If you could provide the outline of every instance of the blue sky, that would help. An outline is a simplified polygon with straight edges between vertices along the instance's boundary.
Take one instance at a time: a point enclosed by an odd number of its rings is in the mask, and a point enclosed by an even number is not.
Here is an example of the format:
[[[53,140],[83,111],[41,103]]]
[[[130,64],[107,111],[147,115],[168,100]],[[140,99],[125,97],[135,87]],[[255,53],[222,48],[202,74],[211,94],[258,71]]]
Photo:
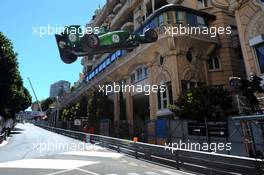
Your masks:
[[[18,54],[19,69],[24,82],[25,87],[27,87],[31,94],[34,102],[35,100],[27,78],[30,77],[37,95],[39,99],[43,99],[49,97],[49,88],[52,83],[59,80],[66,80],[72,83],[78,80],[79,74],[82,70],[82,67],[80,63],[80,59],[74,63],[69,65],[63,63],[60,59],[54,35],[47,35],[40,37],[33,33],[33,27],[48,26],[64,26],[74,24],[78,24],[82,26],[89,22],[96,8],[105,4],[105,0],[76,0],[72,1],[60,0],[47,0],[43,1],[39,0],[6,0],[1,1],[0,20],[0,31],[11,40],[14,46],[14,49]]]

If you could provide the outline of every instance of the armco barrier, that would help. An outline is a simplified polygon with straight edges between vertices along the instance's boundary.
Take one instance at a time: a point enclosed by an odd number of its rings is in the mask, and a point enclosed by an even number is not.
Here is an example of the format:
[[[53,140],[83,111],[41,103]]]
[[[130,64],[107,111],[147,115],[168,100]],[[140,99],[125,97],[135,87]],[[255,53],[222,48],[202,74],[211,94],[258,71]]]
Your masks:
[[[104,136],[93,134],[89,134],[57,128],[47,126],[43,125],[36,125],[38,126],[51,131],[73,138],[96,144],[113,150],[133,156],[138,159],[142,159],[161,164],[168,166],[174,167],[180,170],[180,169],[201,174],[220,175],[242,174],[243,175],[257,175],[264,174],[264,162],[263,160],[244,157],[235,156],[213,153],[197,151],[185,150],[168,147],[157,145],[149,144],[116,138]]]

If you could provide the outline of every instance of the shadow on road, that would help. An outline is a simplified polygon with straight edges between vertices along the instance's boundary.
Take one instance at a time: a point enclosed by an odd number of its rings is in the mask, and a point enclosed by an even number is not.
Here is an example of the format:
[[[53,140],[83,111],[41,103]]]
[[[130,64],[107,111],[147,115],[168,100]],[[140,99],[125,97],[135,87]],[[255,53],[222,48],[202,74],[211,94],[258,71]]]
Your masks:
[[[24,129],[18,128],[15,127],[13,130],[14,131],[24,131]]]
[[[14,128],[11,132],[10,130],[10,135],[12,138],[12,135],[17,134],[21,134],[22,132],[23,130],[24,132],[24,129],[18,128]]]
[[[10,135],[17,134],[21,134],[23,132],[17,131],[12,131],[11,130]]]

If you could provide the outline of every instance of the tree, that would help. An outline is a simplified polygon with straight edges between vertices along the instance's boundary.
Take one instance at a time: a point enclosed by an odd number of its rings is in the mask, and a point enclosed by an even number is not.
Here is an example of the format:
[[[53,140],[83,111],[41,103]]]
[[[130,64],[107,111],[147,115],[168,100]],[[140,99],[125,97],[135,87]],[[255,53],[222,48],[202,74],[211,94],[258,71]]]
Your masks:
[[[79,117],[80,117],[80,102],[76,102],[78,103],[73,104],[70,109],[70,113],[71,113],[69,120],[72,121],[76,118]]]
[[[219,86],[202,86],[200,87],[189,90],[185,93],[181,94],[179,98],[175,103],[174,105],[169,105],[169,109],[175,113],[175,114],[181,118],[188,119],[200,119],[209,118],[214,119],[221,118],[225,117],[225,111],[231,107],[231,102],[232,102],[231,98],[226,90]]]
[[[81,113],[80,102],[76,102],[78,103],[73,104],[68,107],[66,107],[62,110],[62,114],[61,117],[63,121],[72,121],[76,118],[81,116]]]
[[[96,123],[98,119],[97,116],[98,112],[97,114],[97,100],[96,96],[97,96],[96,92],[91,92],[88,96],[87,112],[88,119],[88,123],[92,126],[94,126]]]
[[[63,121],[67,121],[68,118],[70,118],[70,110],[67,108],[63,109],[62,112],[61,117]]]
[[[108,100],[106,95],[103,93],[96,90],[95,90],[89,94],[88,99],[87,110],[88,122],[91,126],[95,126],[99,119],[100,119],[104,118],[107,114],[107,104]]]
[[[28,108],[31,104],[31,97],[28,91],[23,85],[23,81],[20,75],[20,73],[18,69],[17,54],[13,51],[13,47],[12,44],[9,39],[7,39],[0,31],[0,92],[1,90],[0,97],[0,115],[4,116],[6,118],[11,118],[15,117],[15,114],[22,110],[24,110]]]
[[[56,98],[48,98],[46,99],[41,101],[40,104],[41,102],[41,107],[43,111],[45,111],[49,109],[52,105],[56,103]]]

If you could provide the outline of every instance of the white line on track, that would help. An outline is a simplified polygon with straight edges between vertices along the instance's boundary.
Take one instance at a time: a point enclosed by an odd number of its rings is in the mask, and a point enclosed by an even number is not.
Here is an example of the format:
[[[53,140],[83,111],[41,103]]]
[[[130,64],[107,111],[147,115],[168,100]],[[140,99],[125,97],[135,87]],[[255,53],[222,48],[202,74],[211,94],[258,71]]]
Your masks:
[[[93,172],[79,168],[76,168],[76,170],[82,171],[87,173],[89,174],[96,175],[100,175],[97,173]]]
[[[20,160],[12,161],[1,163],[0,164],[0,168],[19,168],[38,169],[52,169],[56,170],[56,169],[60,170],[69,169],[73,169],[84,166],[100,163],[98,162],[90,161],[72,160],[54,159],[24,159]]]

